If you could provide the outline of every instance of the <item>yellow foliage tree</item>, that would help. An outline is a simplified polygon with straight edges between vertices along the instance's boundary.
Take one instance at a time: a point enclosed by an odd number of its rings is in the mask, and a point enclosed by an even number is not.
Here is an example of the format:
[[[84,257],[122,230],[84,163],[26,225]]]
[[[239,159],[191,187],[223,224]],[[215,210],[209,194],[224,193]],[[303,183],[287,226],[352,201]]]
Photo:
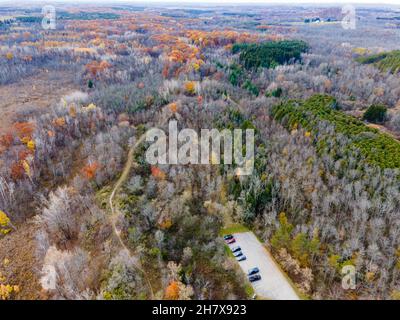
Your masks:
[[[23,166],[25,172],[30,179],[32,177],[31,173],[31,169],[29,164],[27,160],[23,160],[22,162],[22,166]]]
[[[195,72],[196,70],[196,72],[199,71],[200,67],[200,65],[199,64],[195,62],[195,63],[192,64],[192,66]]]
[[[75,118],[77,115],[77,111],[74,105],[71,105],[69,109],[69,115],[73,118]]]
[[[161,229],[167,229],[171,228],[172,224],[172,220],[169,218],[165,218],[167,219],[163,219],[160,223],[160,225],[159,223]]]
[[[90,110],[94,110],[98,107],[94,104],[92,103],[87,106],[85,107],[82,107],[82,110],[85,112],[92,111]]]
[[[187,94],[194,95],[195,93],[195,83],[192,81],[190,81],[185,83],[185,91]]]
[[[34,152],[35,150],[35,148],[36,144],[34,140],[29,140],[26,145],[27,145],[27,147],[30,151]]]
[[[6,214],[6,213],[0,210],[0,234],[2,234],[4,235],[10,232],[12,230],[10,229],[11,223],[9,218]]]
[[[19,291],[19,286],[13,286],[8,284],[4,285],[5,284],[0,284],[0,300],[7,300],[11,298],[13,293],[18,293]]]
[[[396,251],[397,262],[396,263],[396,268],[400,270],[400,249],[399,247]]]
[[[398,290],[393,290],[391,294],[391,299],[394,300],[400,300],[400,291]]]

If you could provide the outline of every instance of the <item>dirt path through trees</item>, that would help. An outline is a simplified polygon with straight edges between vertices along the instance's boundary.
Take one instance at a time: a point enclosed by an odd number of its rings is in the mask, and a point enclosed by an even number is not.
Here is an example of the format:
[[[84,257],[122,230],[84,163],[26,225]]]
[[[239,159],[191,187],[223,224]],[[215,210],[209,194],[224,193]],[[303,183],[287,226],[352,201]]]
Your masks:
[[[145,140],[146,134],[143,134],[130,149],[128,155],[126,163],[122,173],[120,177],[116,183],[113,189],[109,199],[109,203],[111,211],[110,221],[112,225],[113,231],[119,243],[122,248],[128,255],[130,258],[132,255],[130,249],[126,246],[122,239],[121,235],[121,231],[117,228],[117,221],[121,214],[118,208],[118,204],[115,204],[114,201],[116,195],[122,185],[128,177],[132,167],[135,164],[134,159],[134,153],[137,147]],[[154,299],[154,294],[152,286],[146,273],[139,265],[133,262],[134,267],[143,274],[148,284],[150,291],[151,295],[151,299]]]
[[[127,179],[131,170],[133,166],[138,164],[134,160],[134,153],[138,146],[144,141],[146,137],[146,132],[140,136],[140,137],[129,150],[127,160],[124,168],[120,177],[116,183],[111,193],[109,200],[109,204],[111,211],[110,221],[112,225],[113,231],[118,241],[122,248],[130,257],[133,256],[130,249],[126,246],[121,236],[121,232],[117,226],[117,221],[121,214],[118,208],[118,204],[114,201],[117,195],[120,188]],[[154,299],[154,294],[152,286],[146,273],[138,264],[134,263],[134,267],[142,273],[145,277],[149,287],[151,294],[151,298]],[[159,125],[162,126],[167,122],[169,118],[167,118]]]

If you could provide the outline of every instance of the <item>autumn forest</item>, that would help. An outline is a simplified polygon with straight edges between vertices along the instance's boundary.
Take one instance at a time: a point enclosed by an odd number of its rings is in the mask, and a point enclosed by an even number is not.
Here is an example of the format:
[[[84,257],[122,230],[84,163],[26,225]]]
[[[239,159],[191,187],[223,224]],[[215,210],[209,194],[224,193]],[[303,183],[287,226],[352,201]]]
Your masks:
[[[345,14],[340,5],[269,6],[100,4],[60,4],[50,8],[31,3],[0,6],[0,300],[31,299],[150,300],[269,299],[268,290],[252,283],[227,241],[227,235],[253,234],[275,263],[284,280],[299,299],[400,299],[400,6],[355,6],[354,27],[342,24]],[[254,130],[254,169],[250,175],[238,175],[234,165],[215,160],[211,165],[150,164],[146,159],[146,132],[153,127],[167,130],[170,120],[176,121],[180,129]],[[356,275],[350,288],[343,285],[343,271],[347,266],[354,268]],[[249,262],[253,253],[243,247]],[[262,280],[274,276],[267,271]]]

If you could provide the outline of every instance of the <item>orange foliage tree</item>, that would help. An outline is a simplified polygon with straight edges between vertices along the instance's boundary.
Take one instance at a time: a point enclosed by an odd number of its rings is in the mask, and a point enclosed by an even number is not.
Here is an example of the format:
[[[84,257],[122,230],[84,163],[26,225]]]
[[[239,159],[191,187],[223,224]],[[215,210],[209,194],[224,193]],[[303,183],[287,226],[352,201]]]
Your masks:
[[[98,169],[99,169],[99,165],[97,162],[93,162],[88,164],[83,168],[82,169],[82,173],[85,178],[89,180],[95,179],[94,178],[95,176]]]
[[[174,103],[170,103],[168,106],[171,112],[176,113],[178,108],[177,103],[173,102]]]
[[[32,123],[28,122],[18,122],[14,124],[13,127],[18,137],[22,140],[24,139],[31,140],[33,133],[34,129],[34,125]]]
[[[164,173],[161,169],[157,168],[159,167],[151,166],[151,172],[152,176],[158,179],[163,180],[164,180],[166,176],[165,171]]]
[[[12,144],[14,140],[14,136],[10,133],[3,134],[5,135],[0,136],[0,145],[6,148],[9,148]]]
[[[63,127],[64,126],[66,122],[64,117],[58,117],[60,118],[55,118],[57,119],[53,120],[53,124],[59,127]]]
[[[93,76],[95,76],[99,73],[103,71],[111,66],[107,61],[103,61],[99,62],[97,61],[93,61],[89,63],[86,66],[87,71]]]
[[[25,173],[25,170],[22,164],[22,162],[14,162],[11,166],[11,178],[15,181],[22,179]]]
[[[165,291],[165,299],[170,300],[178,300],[179,298],[179,291],[180,291],[178,282],[176,281],[172,281]]]
[[[185,92],[190,95],[194,95],[196,91],[195,88],[195,83],[192,81],[190,81],[185,83]]]

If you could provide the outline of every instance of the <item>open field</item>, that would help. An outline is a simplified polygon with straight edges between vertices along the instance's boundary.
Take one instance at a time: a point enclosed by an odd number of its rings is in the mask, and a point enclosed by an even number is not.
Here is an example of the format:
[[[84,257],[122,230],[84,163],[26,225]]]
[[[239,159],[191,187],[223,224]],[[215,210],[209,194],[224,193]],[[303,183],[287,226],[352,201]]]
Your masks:
[[[51,106],[60,101],[61,97],[74,91],[77,87],[73,82],[73,74],[69,72],[62,72],[39,70],[37,74],[28,77],[19,82],[0,86],[0,95],[2,98],[0,102],[0,111],[2,115],[0,119],[0,134],[5,132],[17,118],[22,116],[28,118],[41,113]]]

